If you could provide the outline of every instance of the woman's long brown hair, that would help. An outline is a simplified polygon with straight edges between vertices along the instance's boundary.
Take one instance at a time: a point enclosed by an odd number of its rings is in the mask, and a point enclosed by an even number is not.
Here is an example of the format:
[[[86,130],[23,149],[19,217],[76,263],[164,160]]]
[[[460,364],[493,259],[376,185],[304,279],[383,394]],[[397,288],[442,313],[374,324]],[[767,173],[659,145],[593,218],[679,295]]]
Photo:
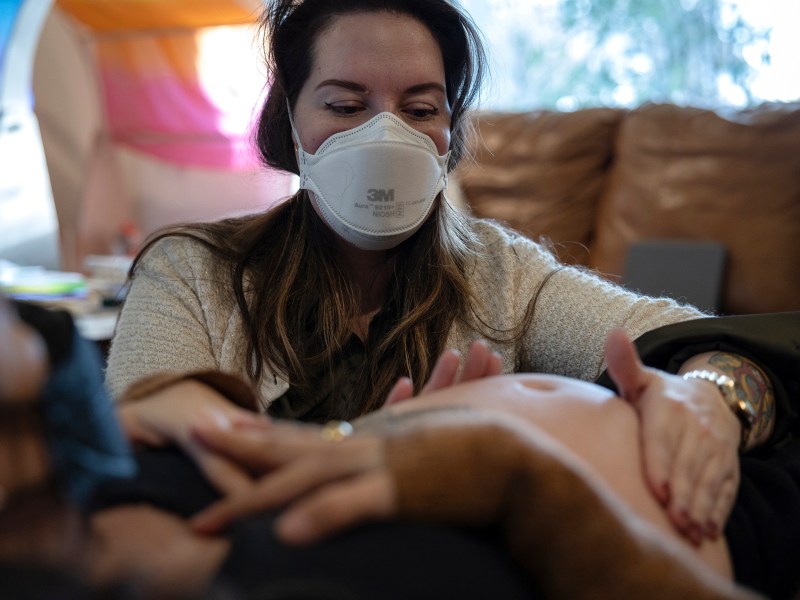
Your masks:
[[[337,261],[330,259],[335,252],[333,235],[315,214],[304,191],[264,214],[175,227],[158,233],[148,241],[130,271],[133,278],[141,258],[160,239],[173,236],[192,238],[209,249],[223,263],[246,333],[247,373],[255,384],[264,376],[265,365],[305,394],[320,384],[313,378],[320,372],[330,374],[335,357],[352,334],[351,320],[359,315],[356,291]],[[523,329],[516,327],[514,332],[491,331],[480,319],[480,299],[476,297],[468,272],[469,258],[483,251],[467,219],[441,199],[433,215],[413,238],[397,247],[387,301],[393,303],[399,316],[381,340],[368,340],[366,376],[359,384],[359,398],[352,399],[362,415],[381,406],[398,376],[411,376],[417,391],[428,378],[438,357],[445,348],[448,333],[457,319],[481,328],[484,338],[511,343]]]

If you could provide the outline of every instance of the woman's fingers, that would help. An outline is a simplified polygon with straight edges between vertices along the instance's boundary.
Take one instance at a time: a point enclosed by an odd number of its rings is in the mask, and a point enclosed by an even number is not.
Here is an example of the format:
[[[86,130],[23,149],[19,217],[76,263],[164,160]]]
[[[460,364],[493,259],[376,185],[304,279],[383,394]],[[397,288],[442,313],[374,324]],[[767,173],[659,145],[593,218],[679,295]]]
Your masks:
[[[124,405],[118,409],[117,415],[123,431],[128,440],[134,444],[140,444],[153,447],[161,447],[167,444],[169,440],[168,437],[162,434],[155,429],[142,422],[138,415],[132,408],[136,405],[131,404],[129,405]]]
[[[198,532],[209,533],[219,531],[233,521],[245,516],[280,506],[296,499],[316,488],[337,480],[366,473],[383,465],[383,442],[373,437],[353,438],[341,443],[326,442],[317,437],[318,443],[314,443],[311,449],[307,444],[308,440],[296,440],[298,436],[286,435],[281,439],[271,439],[263,445],[271,447],[273,458],[278,455],[278,462],[284,461],[285,465],[265,475],[254,485],[242,489],[241,493],[231,494],[198,515],[191,521]]]
[[[244,493],[252,487],[253,480],[249,473],[234,462],[207,450],[197,444],[187,444],[185,449],[215,489],[224,495]]]
[[[670,483],[674,458],[684,433],[682,423],[677,420],[677,413],[681,413],[681,407],[669,404],[665,399],[655,398],[657,405],[653,407],[646,399],[640,406],[642,452],[646,482],[657,499],[665,506],[671,504],[671,499],[673,492],[670,487]]]
[[[420,392],[421,396],[459,383],[502,374],[502,360],[499,354],[490,350],[487,343],[483,340],[476,340],[470,346],[463,367],[459,373],[461,358],[461,353],[454,349],[445,350],[438,359],[428,380]],[[400,377],[389,393],[386,400],[385,405],[392,405],[413,398],[413,385],[409,377]]]
[[[715,522],[713,512],[718,499],[727,480],[725,474],[729,470],[722,468],[717,459],[708,460],[700,477],[697,491],[691,500],[688,512],[693,525],[699,529],[704,537],[715,537],[721,529],[722,522]]]
[[[201,533],[215,533],[226,528],[230,523],[243,517],[281,506],[319,485],[324,483],[337,476],[322,468],[320,463],[301,460],[285,468],[265,476],[256,484],[242,493],[227,496],[195,516],[191,521],[191,525],[194,530]]]
[[[664,374],[665,384],[642,394],[641,406],[643,455],[647,480],[656,495],[666,505],[668,514],[675,527],[695,543],[725,523],[718,516],[729,512],[738,483],[737,439],[727,420],[730,416],[726,408],[715,395],[717,390],[700,388],[679,378]],[[735,481],[732,495],[726,490],[728,500],[717,508],[717,499],[728,481]]]
[[[485,340],[475,340],[470,346],[463,367],[459,374],[459,364],[461,356],[457,350],[451,349],[444,352],[439,359],[430,377],[429,381],[423,389],[423,393],[438,390],[459,383],[502,374],[502,360],[499,354],[491,351]]]
[[[739,473],[738,460],[738,422],[725,405],[715,387],[705,382],[679,380],[679,384],[688,387],[686,404],[694,418],[686,423],[687,435],[693,447],[680,454],[681,459],[674,468],[688,480],[691,487],[691,493],[683,507],[691,522],[692,536],[697,542],[710,531],[721,527],[725,522],[716,520],[711,515],[717,499],[729,481],[733,482],[733,497],[738,486]],[[718,510],[728,516],[733,500],[731,496],[728,503]],[[726,497],[731,495],[726,490]]]
[[[642,418],[645,413],[642,404],[647,389],[659,383],[657,377],[643,366],[633,343],[623,330],[614,330],[609,333],[606,343],[605,356],[609,375],[617,387],[619,395],[638,410],[641,421],[641,437],[646,481],[654,495],[661,503],[666,505],[670,498],[669,479],[675,449],[676,437],[680,436],[680,429],[671,425],[666,405],[658,407],[647,407],[650,414],[648,418]],[[660,416],[654,413],[662,412]]]
[[[642,392],[647,386],[651,378],[650,374],[643,366],[634,345],[627,335],[623,330],[612,330],[608,335],[605,348],[605,356],[608,372],[614,382],[621,397],[636,407]]]
[[[487,372],[489,360],[491,353],[485,341],[481,340],[476,340],[470,345],[466,359],[460,376],[457,381],[462,382],[478,379],[484,377]]]
[[[261,474],[284,464],[314,450],[322,448],[328,443],[321,438],[319,427],[314,425],[273,423],[268,429],[247,427],[227,428],[195,428],[192,433],[195,440],[209,451],[238,464],[252,472]]]
[[[487,369],[485,376],[497,376],[502,374],[503,370],[502,359],[500,354],[496,352],[491,352],[489,358]]]
[[[739,464],[739,457],[736,452],[728,457],[727,464],[715,472],[715,481],[720,482],[716,486],[716,492],[711,497],[712,505],[706,514],[706,518],[703,523],[709,537],[715,537],[719,535],[724,527],[732,510],[739,488],[741,474]]]
[[[711,487],[713,480],[709,478],[703,478],[707,465],[714,460],[714,448],[707,438],[709,434],[707,431],[694,431],[703,425],[691,421],[688,415],[681,415],[687,427],[680,439],[676,440],[677,448],[672,466],[669,487],[671,492],[669,514],[674,524],[682,531],[688,534],[697,544],[702,536],[705,521],[697,520],[696,507],[702,503],[702,498],[716,493],[716,486]],[[704,520],[708,515],[703,516]]]
[[[710,535],[721,527],[721,523],[713,520],[712,511],[725,481],[732,477],[738,477],[738,467],[720,451],[718,442],[712,432],[702,424],[696,423],[690,435],[686,435],[688,441],[682,445],[674,465],[671,483],[672,495],[669,512],[673,520],[696,543],[700,543],[701,539]]]
[[[663,503],[672,522],[679,530],[696,543],[724,524],[719,515],[727,516],[733,499],[719,503],[715,500],[725,486],[726,497],[730,495],[728,481],[738,476],[737,442],[730,412],[719,397],[719,392],[705,382],[687,382],[678,377],[650,369],[642,365],[634,346],[622,331],[613,331],[607,339],[606,352],[608,370],[622,397],[633,404],[640,416],[642,449],[646,480],[657,499]]]
[[[431,392],[453,385],[456,381],[461,355],[457,350],[451,349],[447,349],[439,358],[436,363],[429,379],[423,388],[421,394]]]
[[[471,345],[465,363],[458,381],[463,382],[502,374],[502,361],[499,354],[490,350],[488,344],[483,340],[476,340]]]
[[[614,330],[609,333],[606,343],[605,354],[608,372],[617,387],[618,394],[638,410],[641,421],[641,438],[645,475],[648,485],[655,496],[661,503],[666,505],[670,497],[669,481],[677,440],[682,430],[672,422],[668,404],[649,406],[642,405],[647,402],[646,391],[659,384],[658,378],[642,365],[637,350],[625,332],[621,330]]]
[[[737,476],[726,479],[722,484],[711,511],[710,523],[713,530],[708,534],[713,538],[718,537],[722,532],[724,525],[727,521],[733,507],[738,491],[740,482],[737,470]]]
[[[408,377],[400,377],[392,388],[386,399],[385,405],[389,406],[413,398],[414,392],[412,380]]]
[[[396,512],[396,493],[393,478],[385,471],[377,471],[328,486],[312,494],[287,510],[275,523],[276,534],[286,543],[297,545],[312,543],[357,524],[392,517]]]

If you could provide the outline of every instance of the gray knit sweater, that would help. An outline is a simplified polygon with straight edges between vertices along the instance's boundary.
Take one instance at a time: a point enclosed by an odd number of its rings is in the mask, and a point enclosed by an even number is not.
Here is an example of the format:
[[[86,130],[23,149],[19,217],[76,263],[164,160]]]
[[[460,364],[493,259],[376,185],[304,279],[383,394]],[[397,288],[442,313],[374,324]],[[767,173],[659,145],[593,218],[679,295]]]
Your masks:
[[[201,243],[178,237],[161,239],[142,259],[121,314],[111,347],[106,382],[113,396],[118,398],[128,385],[145,375],[166,371],[181,372],[215,369],[246,376],[245,332],[230,290],[229,275]],[[580,268],[566,267],[556,272],[541,288],[530,330],[517,347],[501,346],[494,348],[501,354],[504,372],[545,372],[593,381],[602,372],[604,340],[611,329],[622,328],[633,338],[660,326],[706,315],[670,300],[637,296]],[[474,288],[485,304],[480,316],[496,329],[509,329],[519,322],[527,304],[548,275],[561,266],[541,245],[490,222],[476,221],[474,227],[485,248],[469,270]],[[264,408],[287,390],[289,383],[267,368],[258,387]],[[458,349],[465,355],[470,343],[481,335],[457,321],[450,330],[447,346]]]

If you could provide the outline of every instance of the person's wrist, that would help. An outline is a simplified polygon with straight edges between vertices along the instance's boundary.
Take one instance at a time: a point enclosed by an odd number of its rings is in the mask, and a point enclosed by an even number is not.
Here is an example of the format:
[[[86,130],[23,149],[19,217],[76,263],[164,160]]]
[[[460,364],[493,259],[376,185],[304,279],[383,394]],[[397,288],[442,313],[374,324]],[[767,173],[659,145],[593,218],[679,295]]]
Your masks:
[[[748,448],[752,431],[757,417],[754,407],[739,394],[735,380],[727,375],[704,369],[696,369],[687,372],[682,375],[683,380],[700,380],[709,382],[716,387],[726,405],[740,423],[741,431],[739,449],[744,450]]]
[[[183,373],[158,373],[143,378],[130,385],[119,400],[120,405],[149,398],[155,394],[175,385],[190,382],[198,383],[212,390],[240,407],[258,413],[258,396],[253,387],[237,375],[214,370],[208,370]]]

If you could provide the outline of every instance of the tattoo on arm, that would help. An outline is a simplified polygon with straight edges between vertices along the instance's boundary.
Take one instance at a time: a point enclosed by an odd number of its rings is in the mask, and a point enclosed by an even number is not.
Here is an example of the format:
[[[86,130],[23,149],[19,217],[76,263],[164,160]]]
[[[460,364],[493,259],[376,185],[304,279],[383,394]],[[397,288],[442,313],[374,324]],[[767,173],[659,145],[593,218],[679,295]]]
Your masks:
[[[769,436],[772,430],[775,414],[775,399],[772,385],[763,371],[751,361],[741,356],[722,352],[713,354],[708,360],[709,364],[717,368],[736,381],[737,394],[742,398],[747,400],[755,407],[757,416],[751,435],[751,443],[758,444],[766,440]]]
[[[358,433],[385,433],[397,430],[402,427],[406,427],[425,422],[427,417],[433,414],[453,414],[467,412],[474,412],[473,407],[466,405],[445,405],[436,407],[427,406],[423,407],[398,411],[390,407],[379,410],[359,418],[352,423]]]

